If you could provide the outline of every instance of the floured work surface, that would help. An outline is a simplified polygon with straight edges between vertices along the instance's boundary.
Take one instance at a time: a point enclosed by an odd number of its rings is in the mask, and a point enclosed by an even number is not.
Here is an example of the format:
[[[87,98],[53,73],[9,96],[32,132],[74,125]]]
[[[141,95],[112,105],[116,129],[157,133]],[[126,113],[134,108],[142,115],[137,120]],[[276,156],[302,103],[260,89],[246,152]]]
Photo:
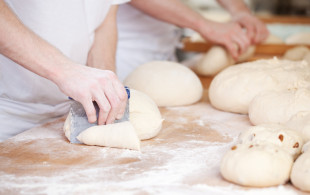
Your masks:
[[[164,119],[163,128],[159,135],[152,140],[142,141],[141,152],[130,150],[71,144],[65,138],[62,128],[65,119],[60,119],[54,122],[29,130],[10,139],[0,144],[0,194],[33,194],[37,193],[50,194],[84,194],[121,193],[126,192],[134,194],[156,194],[160,193],[171,194],[266,194],[306,194],[296,189],[290,184],[269,188],[246,188],[226,182],[220,175],[219,168],[221,158],[236,140],[240,132],[246,130],[250,125],[248,116],[222,112],[211,107],[207,98],[207,91],[205,91],[203,100],[195,105],[189,106],[169,108],[162,108],[161,112]]]

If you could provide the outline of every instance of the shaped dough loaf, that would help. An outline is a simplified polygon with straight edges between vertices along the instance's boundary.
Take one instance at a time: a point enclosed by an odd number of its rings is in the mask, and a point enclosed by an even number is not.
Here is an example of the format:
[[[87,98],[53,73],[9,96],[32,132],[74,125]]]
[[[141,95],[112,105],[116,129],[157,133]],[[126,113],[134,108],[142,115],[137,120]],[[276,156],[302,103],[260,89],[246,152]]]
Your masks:
[[[310,76],[310,67],[305,61],[299,62],[284,60],[280,60],[276,59],[264,60],[259,60],[254,62],[250,62],[228,67],[217,75],[212,81],[209,90],[209,98],[212,105],[216,108],[225,111],[246,114],[248,113],[249,104],[255,96],[265,91],[280,91],[305,87],[309,86]]]
[[[130,88],[138,90],[144,93],[154,100],[157,106],[179,106],[192,104],[200,100],[202,96],[203,88],[201,83],[197,75],[193,71],[186,67],[180,64],[174,62],[164,61],[153,61],[140,66],[136,69],[125,79],[124,84],[130,87]]]
[[[310,50],[307,47],[303,46],[299,46],[295,47],[286,51],[283,57],[284,59],[297,61],[302,60],[303,60],[306,55]]]
[[[270,123],[276,123],[283,124],[289,121],[290,118],[296,114],[301,111],[310,111],[310,90],[303,88],[299,88],[301,89],[286,91],[268,91],[258,95],[252,100],[249,106],[249,117],[252,124],[256,125]]]

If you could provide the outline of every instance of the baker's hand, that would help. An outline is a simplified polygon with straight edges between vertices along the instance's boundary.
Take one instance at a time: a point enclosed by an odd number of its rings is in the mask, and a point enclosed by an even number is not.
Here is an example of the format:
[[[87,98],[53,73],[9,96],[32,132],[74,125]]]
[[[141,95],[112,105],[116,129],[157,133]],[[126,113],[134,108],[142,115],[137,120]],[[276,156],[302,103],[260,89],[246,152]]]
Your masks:
[[[254,16],[250,13],[246,12],[240,12],[242,13],[235,14],[232,18],[233,21],[239,24],[244,28],[246,29],[247,35],[248,37],[251,41],[251,43],[255,44],[259,43],[263,41],[268,37],[269,33],[268,29],[267,29],[265,24],[260,20]]]
[[[98,121],[98,125],[109,124],[113,123],[115,119],[121,119],[124,113],[126,105],[127,98],[127,94],[124,87],[113,72],[108,70],[102,70],[81,65],[76,65],[67,67],[63,70],[61,76],[58,77],[56,83],[63,93],[77,101],[82,104],[86,112],[88,119],[89,123],[94,123],[97,119],[93,101],[96,101],[100,109]]]
[[[227,49],[234,59],[237,59],[240,55],[246,51],[246,50],[250,45],[250,41],[242,28],[239,24],[233,22],[221,23],[214,22],[210,21],[204,25],[201,25],[200,32],[199,32],[203,37],[205,39],[216,44],[223,45]]]

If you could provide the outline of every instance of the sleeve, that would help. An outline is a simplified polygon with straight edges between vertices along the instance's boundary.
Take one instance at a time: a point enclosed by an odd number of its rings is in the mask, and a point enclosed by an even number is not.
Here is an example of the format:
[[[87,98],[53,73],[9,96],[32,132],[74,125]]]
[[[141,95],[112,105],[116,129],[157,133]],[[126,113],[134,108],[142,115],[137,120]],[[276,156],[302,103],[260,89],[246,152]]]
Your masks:
[[[122,4],[130,2],[132,0],[112,0],[112,5]]]

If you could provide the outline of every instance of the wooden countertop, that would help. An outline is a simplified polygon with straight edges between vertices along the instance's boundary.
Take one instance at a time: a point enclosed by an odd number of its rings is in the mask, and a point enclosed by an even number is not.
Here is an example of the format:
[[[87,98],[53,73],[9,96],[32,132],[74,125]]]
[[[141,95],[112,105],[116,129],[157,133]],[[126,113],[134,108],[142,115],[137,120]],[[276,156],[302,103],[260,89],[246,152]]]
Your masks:
[[[219,173],[219,166],[221,158],[236,140],[238,135],[249,127],[250,123],[246,115],[235,114],[218,111],[210,106],[207,94],[207,89],[211,79],[203,76],[202,80],[205,88],[203,100],[193,105],[180,107],[160,108],[162,115],[165,120],[161,132],[156,138],[142,142],[141,152],[122,149],[70,144],[64,136],[62,129],[64,117],[53,122],[29,130],[1,143],[0,144],[0,194],[34,194],[38,193],[45,194],[99,194],[118,193],[141,194],[249,194],[255,193],[260,194],[305,194],[295,188],[290,184],[268,188],[246,188],[226,182]]]

